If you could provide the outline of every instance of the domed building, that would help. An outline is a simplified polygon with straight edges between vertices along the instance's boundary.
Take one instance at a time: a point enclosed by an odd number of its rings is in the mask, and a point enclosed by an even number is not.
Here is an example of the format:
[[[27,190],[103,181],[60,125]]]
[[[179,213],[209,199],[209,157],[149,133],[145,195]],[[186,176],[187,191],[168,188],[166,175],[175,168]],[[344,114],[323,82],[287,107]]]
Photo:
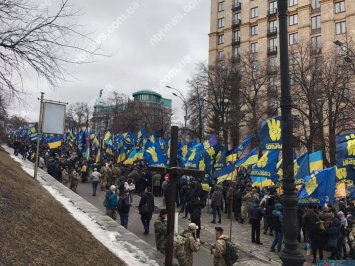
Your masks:
[[[106,104],[102,97],[102,93],[100,91],[100,95],[95,102],[92,123],[94,131],[102,133],[109,129],[115,131],[113,132],[121,133],[129,131],[136,132],[142,128],[145,128],[147,132],[156,131],[163,129],[164,133],[170,129],[172,110],[172,100],[165,98],[160,94],[151,90],[140,90],[132,94],[133,100],[126,98],[124,102],[115,106]]]

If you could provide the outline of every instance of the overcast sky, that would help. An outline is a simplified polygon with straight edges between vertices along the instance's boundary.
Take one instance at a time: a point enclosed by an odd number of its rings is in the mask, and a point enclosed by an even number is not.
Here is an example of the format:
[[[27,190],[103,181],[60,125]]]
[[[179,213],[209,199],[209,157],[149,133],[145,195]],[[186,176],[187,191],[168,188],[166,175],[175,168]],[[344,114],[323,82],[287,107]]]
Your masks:
[[[197,63],[208,60],[208,37],[210,21],[210,1],[206,0],[119,0],[74,0],[75,6],[82,9],[85,14],[78,19],[80,24],[85,24],[85,31],[96,31],[90,36],[94,39],[102,41],[102,49],[105,54],[117,53],[111,57],[97,57],[98,62],[82,65],[72,65],[67,69],[77,78],[63,84],[60,89],[54,90],[49,89],[46,83],[40,80],[34,75],[25,78],[24,87],[30,93],[26,98],[28,104],[27,108],[18,104],[10,109],[10,113],[19,115],[31,121],[38,121],[39,103],[38,99],[41,91],[45,92],[45,98],[70,103],[81,101],[93,103],[98,96],[100,89],[113,90],[131,96],[133,92],[145,89],[153,89],[165,97],[173,99],[173,108],[177,109],[177,121],[183,121],[182,101],[172,95],[172,91],[166,88],[165,85],[177,88],[186,96],[188,92],[186,81],[194,70]],[[60,0],[38,0],[39,3],[49,5],[54,9]],[[73,55],[76,61],[87,60],[84,53]],[[88,42],[85,46],[90,49],[89,45],[94,45]]]

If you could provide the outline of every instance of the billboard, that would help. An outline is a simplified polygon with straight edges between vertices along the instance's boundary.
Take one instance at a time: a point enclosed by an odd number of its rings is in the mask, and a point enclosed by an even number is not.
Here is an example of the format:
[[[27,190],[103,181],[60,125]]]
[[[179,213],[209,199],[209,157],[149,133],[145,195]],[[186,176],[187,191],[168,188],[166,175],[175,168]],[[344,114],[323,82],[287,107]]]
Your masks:
[[[43,115],[42,128],[41,132],[43,133],[58,134],[64,134],[65,114],[66,109],[66,105],[62,104],[48,102],[44,102],[43,105]]]

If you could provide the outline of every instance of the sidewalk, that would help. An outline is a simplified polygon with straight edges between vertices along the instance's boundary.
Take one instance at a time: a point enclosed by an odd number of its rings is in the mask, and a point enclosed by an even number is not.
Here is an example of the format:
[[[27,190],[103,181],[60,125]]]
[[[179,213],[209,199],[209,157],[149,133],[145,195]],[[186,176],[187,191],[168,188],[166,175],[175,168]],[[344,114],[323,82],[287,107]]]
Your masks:
[[[237,245],[240,251],[240,257],[239,261],[254,261],[256,262],[248,265],[282,265],[282,262],[279,257],[277,252],[270,252],[270,248],[274,238],[273,236],[265,235],[264,236],[262,228],[260,239],[263,244],[261,246],[251,243],[251,225],[247,223],[241,224],[237,222],[232,218],[232,231],[231,233],[233,242]],[[214,224],[210,223],[212,219],[211,208],[206,207],[202,210],[201,223],[201,240],[205,242],[204,247],[209,249],[211,244],[215,243],[215,232],[214,228],[217,226],[221,226],[224,230],[224,235],[230,236],[230,221],[225,213],[222,213],[221,225],[219,224]],[[306,259],[305,266],[312,265],[312,256],[306,256],[306,251],[303,249],[305,244],[302,241],[299,245],[299,249]],[[179,230],[186,228],[191,221],[182,218],[185,215],[179,214]],[[155,197],[155,204],[159,209],[164,207],[162,202],[162,198]],[[324,252],[324,258],[328,258],[328,252]],[[176,208],[176,212],[179,212],[179,208]]]

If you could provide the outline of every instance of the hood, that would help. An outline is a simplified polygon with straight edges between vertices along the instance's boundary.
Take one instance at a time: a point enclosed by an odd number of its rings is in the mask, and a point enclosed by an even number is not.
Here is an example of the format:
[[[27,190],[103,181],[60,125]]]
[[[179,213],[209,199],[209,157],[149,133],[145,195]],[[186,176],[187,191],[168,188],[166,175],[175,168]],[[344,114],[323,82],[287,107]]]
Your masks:
[[[276,203],[275,206],[275,210],[282,212],[283,210],[283,205],[279,203]]]
[[[229,240],[229,237],[223,234],[217,239]]]
[[[192,237],[192,233],[188,230],[184,230],[181,234],[180,232],[180,235],[186,238]]]
[[[336,219],[333,219],[331,226],[334,227],[339,227],[341,224],[341,222],[338,218],[334,218]]]

